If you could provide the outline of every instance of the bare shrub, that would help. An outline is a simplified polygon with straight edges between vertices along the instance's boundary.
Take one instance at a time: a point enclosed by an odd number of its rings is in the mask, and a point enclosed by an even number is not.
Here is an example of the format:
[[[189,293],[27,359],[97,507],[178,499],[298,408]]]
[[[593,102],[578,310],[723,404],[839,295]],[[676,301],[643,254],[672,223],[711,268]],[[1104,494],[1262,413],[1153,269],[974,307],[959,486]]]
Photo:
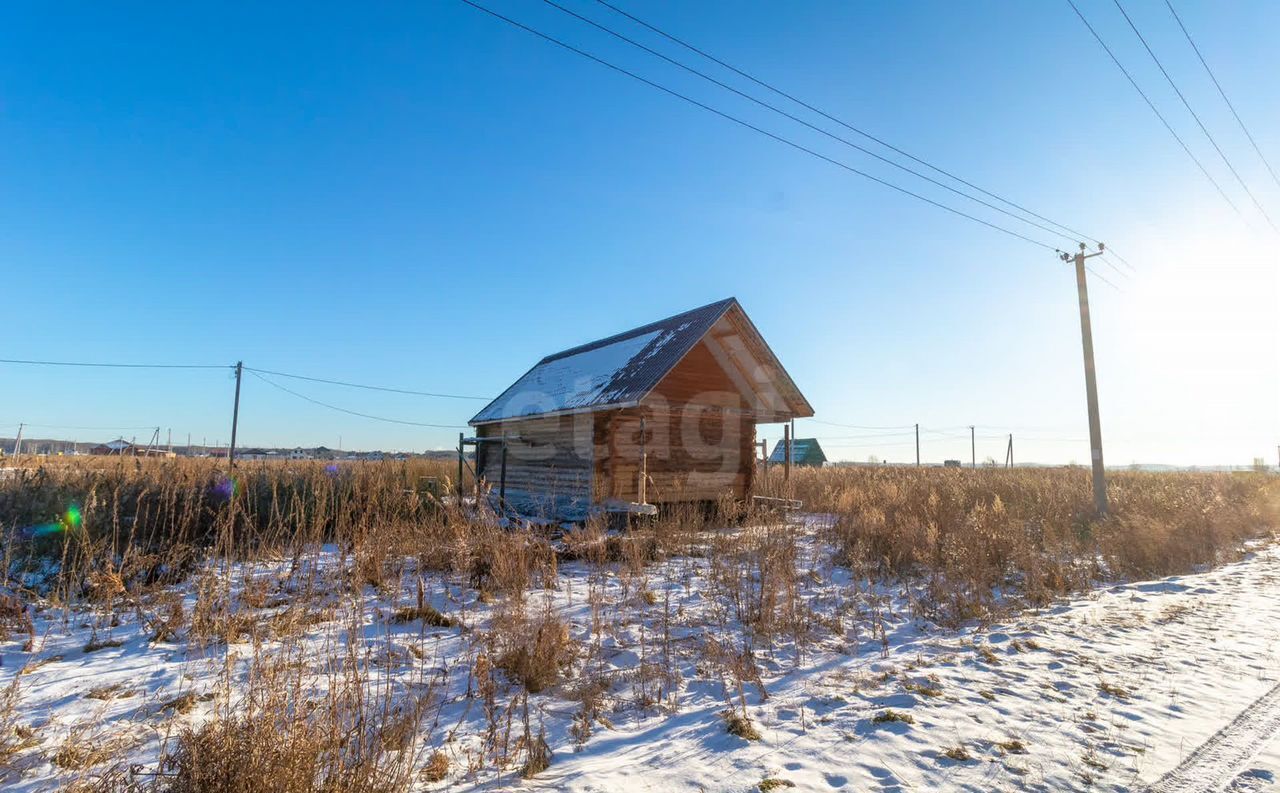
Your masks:
[[[18,595],[0,591],[0,641],[7,641],[13,632],[21,632],[33,637],[34,633],[34,625],[30,615],[25,605]]]
[[[496,665],[504,671],[511,680],[519,681],[529,693],[538,693],[557,683],[562,673],[573,661],[576,655],[576,646],[565,623],[554,613],[547,609],[531,622],[519,617],[513,617],[496,624],[494,634]]]

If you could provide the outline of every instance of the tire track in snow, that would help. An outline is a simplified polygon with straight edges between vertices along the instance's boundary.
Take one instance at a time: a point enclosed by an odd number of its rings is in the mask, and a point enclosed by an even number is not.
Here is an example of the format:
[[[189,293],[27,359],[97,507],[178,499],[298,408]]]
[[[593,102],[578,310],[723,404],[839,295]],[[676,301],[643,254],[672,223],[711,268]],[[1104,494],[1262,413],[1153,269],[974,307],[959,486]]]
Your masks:
[[[1232,721],[1212,736],[1180,764],[1147,789],[1148,793],[1204,793],[1223,790],[1247,770],[1246,766],[1280,730],[1280,684],[1278,684],[1243,711]]]

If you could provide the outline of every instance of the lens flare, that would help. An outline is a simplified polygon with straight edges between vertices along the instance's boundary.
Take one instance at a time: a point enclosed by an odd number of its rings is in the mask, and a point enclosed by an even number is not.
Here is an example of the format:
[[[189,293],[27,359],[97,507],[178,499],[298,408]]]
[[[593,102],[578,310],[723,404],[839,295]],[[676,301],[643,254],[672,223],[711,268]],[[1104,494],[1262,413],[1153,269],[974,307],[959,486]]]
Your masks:
[[[65,533],[80,527],[84,518],[78,506],[70,505],[58,520],[27,527],[20,530],[20,534],[27,538],[40,538]]]
[[[240,483],[233,477],[223,477],[216,482],[212,489],[212,494],[223,500],[228,501],[232,500],[240,491]]]

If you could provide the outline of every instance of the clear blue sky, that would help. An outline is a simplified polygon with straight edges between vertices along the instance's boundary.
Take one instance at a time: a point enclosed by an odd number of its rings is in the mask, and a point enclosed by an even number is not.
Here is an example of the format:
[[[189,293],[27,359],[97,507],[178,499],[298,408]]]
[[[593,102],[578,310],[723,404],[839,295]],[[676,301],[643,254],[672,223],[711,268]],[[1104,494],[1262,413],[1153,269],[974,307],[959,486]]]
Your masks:
[[[433,391],[492,396],[544,354],[729,295],[737,296],[824,420],[850,424],[1015,431],[1022,460],[1088,460],[1083,381],[1073,275],[1052,253],[953,217],[754,134],[540,41],[453,0],[367,4],[7,4],[0,12],[0,271],[3,275],[0,358],[231,364]],[[1138,269],[1127,281],[1098,265],[1124,291],[1092,286],[1107,462],[1248,463],[1256,454],[1273,462],[1280,437],[1277,243],[1108,0],[1080,0],[1081,7],[1248,218],[1252,231],[1230,212],[1063,2],[618,2],[630,11],[914,153],[1111,244]],[[225,372],[58,370],[0,365],[0,436],[17,425],[159,426],[213,442],[229,435],[232,382]],[[1178,9],[1261,147],[1280,166],[1280,3],[1181,3]],[[245,378],[241,437],[244,443],[425,450],[451,444],[457,430],[401,427],[331,412]],[[494,8],[851,164],[960,205],[964,203],[705,84],[533,0],[490,0]],[[1131,0],[1125,5],[1260,200],[1280,224],[1280,194],[1232,119],[1161,1]],[[363,412],[430,423],[461,424],[484,403],[398,396],[286,381],[301,394]],[[904,438],[848,438],[865,432],[803,422],[838,458],[910,457]],[[561,1],[680,58],[693,58],[587,0]],[[926,434],[925,457],[968,456],[968,439]],[[35,428],[33,434],[104,441],[118,432]],[[1004,441],[989,438],[978,453],[1003,459]]]

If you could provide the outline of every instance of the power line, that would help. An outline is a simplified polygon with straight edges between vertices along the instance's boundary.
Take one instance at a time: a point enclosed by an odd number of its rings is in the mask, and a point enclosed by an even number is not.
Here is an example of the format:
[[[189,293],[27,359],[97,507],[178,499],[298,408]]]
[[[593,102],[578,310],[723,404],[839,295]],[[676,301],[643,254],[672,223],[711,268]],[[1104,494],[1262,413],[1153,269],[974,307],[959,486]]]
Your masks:
[[[983,194],[1044,222],[1057,227],[1079,239],[1083,239],[1098,243],[1097,239],[1052,220],[1000,195],[982,188],[942,168],[912,154],[805,101],[681,39],[605,0],[596,0],[602,5],[659,35],[788,100],[896,153]]]
[[[486,401],[492,398],[488,397],[419,391],[399,388],[363,384],[287,373],[245,366],[244,370],[300,380],[369,390],[439,398]]]
[[[800,420],[810,421],[818,424],[853,429],[874,430],[913,429],[914,425],[910,424],[906,425],[875,426],[840,423],[821,420],[810,417],[806,417]]]
[[[1224,101],[1277,185],[1280,186],[1280,179],[1263,153],[1249,130],[1235,109],[1218,80],[1199,49],[1170,0],[1165,0],[1166,4]]]
[[[0,363],[13,364],[70,367],[117,368],[148,369],[235,369],[234,365],[197,365],[175,364],[150,364],[50,361],[39,360],[0,359]]]
[[[24,426],[45,429],[78,430],[117,431],[134,430],[132,431],[145,430],[154,430],[157,425],[137,426],[93,426],[71,425],[54,425],[23,422]]]
[[[1275,231],[1280,232],[1264,209],[1223,151],[1161,62],[1119,0],[1113,0],[1127,22],[1165,78],[1195,121],[1254,205]]]
[[[824,440],[851,440],[881,438],[897,438],[912,435],[908,430],[903,432],[874,433],[843,436],[818,436]]]
[[[809,129],[861,152],[897,169],[913,175],[943,189],[1019,221],[1073,242],[1091,238],[1081,235],[1071,236],[1043,224],[1028,219],[954,187],[866,148],[846,138],[832,133],[776,106],[744,92],[683,62],[668,56],[618,32],[609,27],[561,5],[554,0],[542,0],[548,5],[629,44],[720,87],[755,104],[772,111]]]
[[[373,420],[403,425],[432,428],[455,429],[466,429],[466,425],[449,425],[417,422],[383,417],[351,410],[324,402],[292,390],[269,379],[245,366],[245,370],[256,378],[271,386],[310,403],[343,413]]]
[[[601,58],[486,7],[473,0],[459,0],[464,3],[495,18],[596,63],[647,85],[771,139],[918,200],[1005,234],[1049,250],[1058,250],[1053,246],[939,202],[820,153],[812,149],[685,95]]]
[[[876,443],[837,443],[827,444],[832,448],[875,448],[899,446],[912,446],[916,442],[913,440]]]
[[[1114,289],[1118,291],[1122,291],[1119,286],[1100,274],[1098,271],[1086,265],[1086,269],[1094,276]]]
[[[1178,143],[1183,150],[1215,188],[1220,195],[1243,221],[1244,216],[1209,172],[1156,107],[1129,72],[1079,9],[1073,0],[1066,1],[1133,87],[1169,133]]]

